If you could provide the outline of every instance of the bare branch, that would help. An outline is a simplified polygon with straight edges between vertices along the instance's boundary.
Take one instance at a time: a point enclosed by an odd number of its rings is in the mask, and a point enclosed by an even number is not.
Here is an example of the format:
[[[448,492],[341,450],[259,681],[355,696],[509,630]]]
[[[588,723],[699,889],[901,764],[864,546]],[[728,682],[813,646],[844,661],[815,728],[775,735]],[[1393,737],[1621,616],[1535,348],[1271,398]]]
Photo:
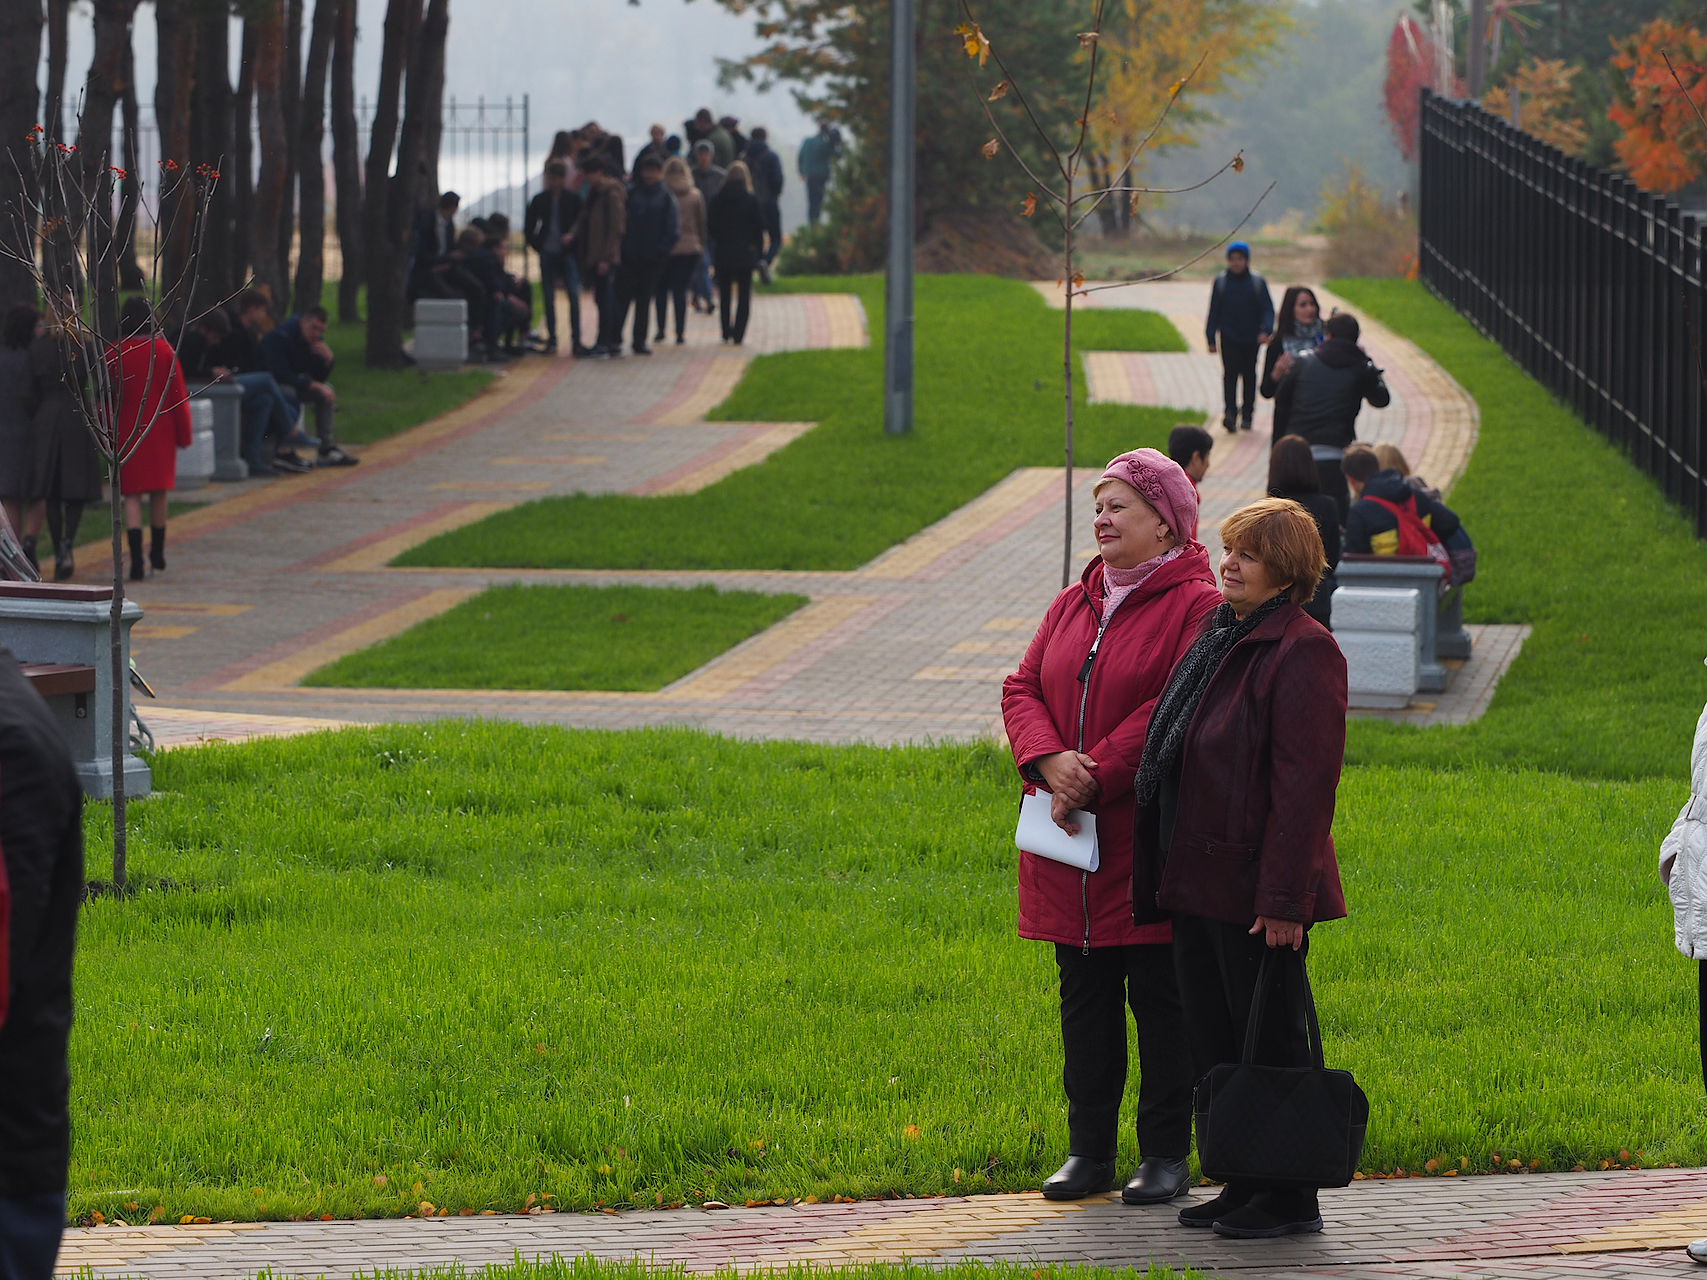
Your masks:
[[[1683,83],[1680,75],[1669,57],[1669,52],[1661,49],[1661,56],[1679,90],[1683,101],[1688,105],[1702,127],[1707,131],[1707,118],[1692,97],[1688,89]]]
[[[1170,115],[1179,97],[1196,77],[1208,59],[1209,51],[1205,50],[1189,73],[1170,89],[1169,100],[1146,134],[1138,143],[1119,172],[1127,173],[1148,148]],[[1079,219],[1080,223],[1095,213],[1105,195],[1099,198]]]
[[[1206,187],[1228,171],[1242,168],[1241,153],[1225,163],[1199,182],[1177,188],[1159,188],[1135,186],[1113,186],[1094,191],[1082,193],[1074,198],[1074,205],[1085,199],[1096,198],[1096,205],[1074,220],[1074,227],[1080,225],[1094,213],[1102,198],[1112,194],[1152,194],[1161,195],[1187,193]]]
[[[1076,173],[1089,133],[1089,118],[1095,90],[1104,13],[1106,0],[1096,0],[1089,43],[1091,51],[1087,76],[1084,106],[1078,122],[1079,130],[1078,137],[1068,157],[1070,167]]]
[[[1237,224],[1216,241],[1191,258],[1164,271],[1120,281],[1080,287],[1076,292],[1081,296],[1104,290],[1170,279],[1227,243],[1246,225],[1277,184],[1272,180]]]
[[[1004,79],[1012,86],[1012,94],[1021,106],[1037,135],[1050,153],[1064,182],[1070,176],[1060,151],[1036,115],[1021,85],[1015,79],[993,43],[989,51]],[[960,6],[967,22],[977,25],[968,0],[960,0]],[[984,108],[989,115],[987,102]],[[1014,151],[1010,144],[1009,151]]]
[[[1020,152],[1014,147],[994,115],[982,92],[976,92],[977,84],[975,73],[969,68],[968,73],[981,107],[997,137],[1006,148],[1009,153],[1034,184],[1058,204],[1065,204],[1064,197],[1052,188],[1031,169]]]

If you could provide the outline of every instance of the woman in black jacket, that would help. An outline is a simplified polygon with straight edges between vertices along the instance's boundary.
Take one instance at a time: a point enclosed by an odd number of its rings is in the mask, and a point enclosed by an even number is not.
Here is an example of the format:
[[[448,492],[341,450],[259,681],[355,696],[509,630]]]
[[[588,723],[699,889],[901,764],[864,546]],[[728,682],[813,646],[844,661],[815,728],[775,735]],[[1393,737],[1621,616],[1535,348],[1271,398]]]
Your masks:
[[[707,216],[709,233],[714,246],[714,266],[718,289],[723,341],[742,344],[750,316],[752,273],[761,257],[763,242],[763,220],[759,204],[753,193],[750,173],[743,161],[730,165],[722,187],[712,201]],[[738,295],[735,312],[731,311],[731,292]]]
[[[1335,573],[1343,549],[1338,507],[1333,498],[1321,492],[1318,470],[1308,441],[1297,435],[1285,435],[1275,442],[1270,455],[1268,479],[1269,496],[1294,500],[1311,515],[1319,531],[1326,556],[1327,569],[1312,599],[1301,607],[1326,628],[1330,625],[1331,595],[1338,585]]]

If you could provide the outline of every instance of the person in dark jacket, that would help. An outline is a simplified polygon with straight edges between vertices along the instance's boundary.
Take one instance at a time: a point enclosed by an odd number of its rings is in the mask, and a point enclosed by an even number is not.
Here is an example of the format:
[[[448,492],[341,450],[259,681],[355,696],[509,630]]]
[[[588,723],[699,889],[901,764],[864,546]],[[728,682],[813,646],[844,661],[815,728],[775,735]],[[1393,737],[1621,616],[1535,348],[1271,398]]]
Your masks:
[[[241,404],[241,450],[251,475],[265,479],[309,470],[297,457],[290,442],[295,430],[295,414],[272,373],[262,368],[240,369],[228,360],[258,358],[259,347],[246,325],[238,325],[242,335],[235,334],[230,315],[216,307],[196,318],[185,330],[177,353],[193,395],[210,383],[224,383],[237,386],[244,392]],[[270,435],[275,445],[269,453],[265,441]],[[264,300],[259,315],[264,321]]]
[[[1167,455],[1186,472],[1196,489],[1208,474],[1210,467],[1210,457],[1214,442],[1210,434],[1195,423],[1178,424],[1171,430],[1168,442]]]
[[[771,269],[780,250],[782,239],[780,200],[784,182],[784,170],[780,156],[768,146],[768,131],[760,125],[751,131],[744,158],[752,180],[754,196],[759,202],[766,243],[757,265],[761,276],[767,284],[771,282]]]
[[[301,407],[313,409],[318,440],[318,466],[353,466],[360,460],[345,453],[337,443],[335,416],[337,395],[329,380],[335,359],[325,340],[329,317],[323,308],[313,307],[273,328],[261,341],[261,357],[283,391]]]
[[[590,353],[583,345],[579,274],[574,249],[575,232],[583,204],[579,194],[567,188],[568,167],[565,161],[555,160],[545,166],[545,188],[529,202],[524,223],[524,239],[539,257],[542,298],[548,334],[546,350],[554,354],[558,345],[558,324],[556,310],[556,290],[560,283],[567,299],[572,351],[579,358]]]
[[[662,183],[662,164],[656,157],[646,156],[637,163],[634,183],[628,193],[618,281],[618,317],[616,337],[619,346],[624,319],[632,306],[634,313],[632,348],[635,355],[652,354],[646,341],[653,299],[669,257],[680,236],[680,212],[675,198]]]
[[[1346,518],[1344,543],[1345,551],[1356,554],[1396,555],[1400,540],[1398,509],[1413,503],[1416,517],[1443,545],[1456,536],[1463,526],[1459,516],[1443,503],[1412,486],[1400,470],[1383,468],[1376,453],[1365,445],[1355,445],[1347,450],[1341,466],[1354,498]]]
[[[25,681],[12,654],[0,648],[0,822],[0,882],[10,887],[9,927],[0,927],[5,953],[0,975],[7,987],[0,995],[0,1276],[10,1280],[51,1280],[65,1221],[70,1151],[70,1076],[68,1047],[73,1017],[73,967],[77,916],[84,889],[81,787],[61,733],[45,703]]]
[[[1256,1062],[1274,1066],[1303,1066],[1312,1061],[1300,983],[1287,970],[1304,966],[1309,926],[1347,914],[1331,832],[1344,749],[1347,700],[1346,662],[1332,636],[1304,612],[1321,575],[1326,556],[1314,522],[1303,508],[1287,499],[1264,498],[1234,513],[1221,524],[1223,603],[1175,669],[1153,710],[1136,780],[1132,900],[1136,923],[1171,917],[1176,971],[1196,1073],[1241,1059],[1248,1018],[1266,955],[1273,954]],[[1316,1192],[1241,1181],[1180,1211],[1180,1222],[1237,1238],[1264,1238],[1322,1230]]]
[[[30,349],[30,368],[35,387],[34,445],[35,477],[31,492],[45,503],[45,522],[56,548],[55,581],[67,581],[75,575],[74,547],[85,506],[102,498],[103,467],[95,439],[86,422],[83,406],[92,366],[89,349],[61,326],[50,308],[41,335],[35,338]]]
[[[1321,492],[1319,475],[1308,443],[1301,436],[1287,435],[1276,441],[1270,452],[1268,475],[1268,496],[1294,500],[1312,516],[1323,543],[1326,569],[1313,597],[1301,607],[1326,628],[1330,625],[1332,592],[1337,589],[1336,571],[1343,551],[1339,510],[1334,500]]]
[[[611,173],[605,157],[589,151],[579,166],[588,179],[580,221],[576,230],[575,244],[583,281],[593,293],[599,323],[597,340],[589,354],[593,359],[621,355],[622,314],[618,307],[617,282],[626,222],[626,186]]]
[[[1237,428],[1251,430],[1256,398],[1256,366],[1260,347],[1268,341],[1275,324],[1273,302],[1264,278],[1250,269],[1250,246],[1244,241],[1235,241],[1227,248],[1227,268],[1214,280],[1206,326],[1208,349],[1212,355],[1219,350],[1223,366],[1224,428],[1231,433]],[[1239,387],[1243,386],[1243,407],[1239,405]]]
[[[1317,463],[1322,488],[1338,505],[1343,523],[1351,498],[1340,465],[1346,448],[1356,439],[1356,420],[1363,402],[1382,409],[1392,401],[1381,371],[1357,344],[1361,329],[1354,316],[1340,312],[1324,322],[1326,338],[1314,351],[1300,353],[1275,392],[1274,438],[1296,433],[1307,440]]]
[[[750,173],[743,161],[729,167],[726,178],[708,213],[708,231],[712,242],[723,342],[742,344],[750,317],[752,281],[750,277],[762,253],[763,221],[758,203],[752,194]]]
[[[1131,783],[1156,696],[1217,601],[1206,548],[1196,541],[1199,495],[1180,467],[1156,450],[1142,449],[1114,458],[1095,487],[1098,558],[1053,602],[1017,671],[1003,683],[1002,711],[1007,734],[1026,789],[1052,792],[1052,817],[1065,828],[1072,808],[1093,813],[1101,858],[1097,871],[1087,871],[1028,852],[1019,853],[1020,934],[1056,944],[1070,1157],[1042,1186],[1046,1199],[1075,1199],[1109,1190],[1115,1176],[1120,1110],[1126,1084],[1128,1005],[1136,1020],[1141,1077],[1136,1127],[1143,1161],[1122,1194],[1127,1203],[1159,1203],[1184,1191],[1190,1143],[1191,1063],[1175,992],[1167,921],[1160,916],[1139,924],[1131,916]]]
[[[708,213],[713,199],[721,189],[726,177],[726,170],[715,163],[715,148],[710,141],[703,138],[693,143],[691,151],[691,171],[694,182],[701,195]],[[691,286],[697,308],[710,313],[714,308],[710,269],[713,258],[711,239],[708,231],[706,250],[695,272]]]
[[[38,398],[31,373],[30,346],[41,331],[41,313],[27,304],[15,304],[7,310],[0,336],[0,504],[13,528],[24,532],[24,508],[33,505],[33,422]],[[20,542],[29,558],[35,559],[34,538],[28,536]]]

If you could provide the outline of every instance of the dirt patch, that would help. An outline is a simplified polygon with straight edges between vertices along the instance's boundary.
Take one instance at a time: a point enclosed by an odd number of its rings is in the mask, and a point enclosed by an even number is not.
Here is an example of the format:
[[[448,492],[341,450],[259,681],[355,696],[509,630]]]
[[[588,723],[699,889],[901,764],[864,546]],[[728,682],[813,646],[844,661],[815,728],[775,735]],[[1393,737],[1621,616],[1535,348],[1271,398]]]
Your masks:
[[[1024,223],[1009,213],[966,210],[938,216],[916,245],[915,264],[918,272],[991,274],[1029,280],[1059,276],[1061,263]]]

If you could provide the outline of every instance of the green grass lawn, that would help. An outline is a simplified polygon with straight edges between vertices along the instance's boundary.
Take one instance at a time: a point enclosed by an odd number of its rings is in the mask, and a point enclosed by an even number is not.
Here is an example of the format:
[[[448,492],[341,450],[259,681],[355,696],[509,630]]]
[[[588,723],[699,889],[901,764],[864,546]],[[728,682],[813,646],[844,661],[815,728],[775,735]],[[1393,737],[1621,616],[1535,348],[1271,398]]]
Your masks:
[[[1694,723],[1707,694],[1707,547],[1655,485],[1460,317],[1414,281],[1335,282],[1343,297],[1412,339],[1446,368],[1480,405],[1481,434],[1467,471],[1448,497],[1480,548],[1479,576],[1466,592],[1466,618],[1472,622],[1528,622],[1535,631],[1499,687],[1490,714],[1474,725],[1418,731],[1371,720],[1352,724],[1352,758],[1368,762],[1417,762],[1440,768],[1484,769],[1519,760],[1544,768],[1597,777],[1681,776]]]
[[[406,565],[633,568],[853,569],[969,501],[1018,467],[1062,464],[1061,319],[1028,284],[985,277],[924,276],[917,282],[917,427],[909,438],[886,437],[882,425],[882,281],[874,278],[789,281],[790,290],[855,290],[863,302],[875,345],[865,349],[804,351],[758,357],[732,396],[711,416],[722,421],[813,421],[821,425],[766,459],[694,494],[669,496],[577,495],[539,499],[426,541],[397,558]],[[1096,466],[1130,448],[1162,444],[1179,411],[1085,404],[1079,379],[1077,461]],[[1149,312],[1079,312],[1074,333],[1080,349],[1184,350],[1170,322]],[[695,530],[694,538],[658,539],[659,527]]]
[[[397,636],[320,668],[303,682],[310,685],[409,688],[650,691],[661,688],[808,603],[805,596],[718,590],[709,586],[664,589],[633,586],[533,586],[514,584],[489,589]]]
[[[459,722],[170,751],[156,757],[156,795],[135,809],[131,861],[145,888],[133,901],[93,901],[83,913],[72,1212],[127,1216],[126,1202],[221,1218],[403,1215],[418,1205],[510,1211],[547,1192],[559,1207],[1032,1189],[1066,1155],[1053,954],[1013,935],[1012,769],[994,745],[899,749],[746,743],[687,731],[603,733]],[[1338,832],[1352,918],[1317,930],[1312,960],[1332,1062],[1354,1069],[1374,1103],[1365,1168],[1519,1159],[1557,1170],[1641,1151],[1643,1162],[1707,1162],[1707,1118],[1699,1105],[1692,967],[1669,952],[1669,911],[1653,871],[1654,849],[1679,800],[1676,781],[1593,782],[1515,767],[1481,773],[1362,766],[1346,772]],[[314,797],[257,780],[313,777]]]
[[[492,382],[496,375],[487,368],[425,371],[417,368],[393,369],[369,369],[363,361],[365,326],[334,321],[328,328],[327,340],[338,357],[331,382],[338,392],[337,428],[340,444],[366,444],[381,440],[430,420],[464,404]],[[335,316],[335,282],[327,282],[328,310]]]
[[[1046,948],[1013,937],[1012,769],[994,745],[889,749],[748,743],[685,732],[594,733],[458,722],[168,752],[156,758],[156,796],[133,809],[139,897],[90,903],[82,935],[72,1212],[126,1216],[130,1202],[219,1218],[407,1214],[423,1199],[452,1210],[514,1209],[548,1192],[560,1207],[1031,1189],[1066,1153],[1053,961]],[[1481,402],[1483,438],[1453,499],[1483,550],[1471,615],[1537,628],[1480,724],[1423,731],[1356,722],[1335,828],[1352,916],[1316,931],[1312,960],[1331,1062],[1354,1069],[1373,1101],[1366,1170],[1707,1163],[1707,1116],[1700,1107],[1693,966],[1672,951],[1669,906],[1654,871],[1658,841],[1684,798],[1690,728],[1707,690],[1701,639],[1707,615],[1707,553],[1645,480],[1415,285],[1346,283],[1341,292],[1422,342]],[[94,871],[100,872],[107,810],[90,807]],[[314,779],[313,798],[256,779]]]

